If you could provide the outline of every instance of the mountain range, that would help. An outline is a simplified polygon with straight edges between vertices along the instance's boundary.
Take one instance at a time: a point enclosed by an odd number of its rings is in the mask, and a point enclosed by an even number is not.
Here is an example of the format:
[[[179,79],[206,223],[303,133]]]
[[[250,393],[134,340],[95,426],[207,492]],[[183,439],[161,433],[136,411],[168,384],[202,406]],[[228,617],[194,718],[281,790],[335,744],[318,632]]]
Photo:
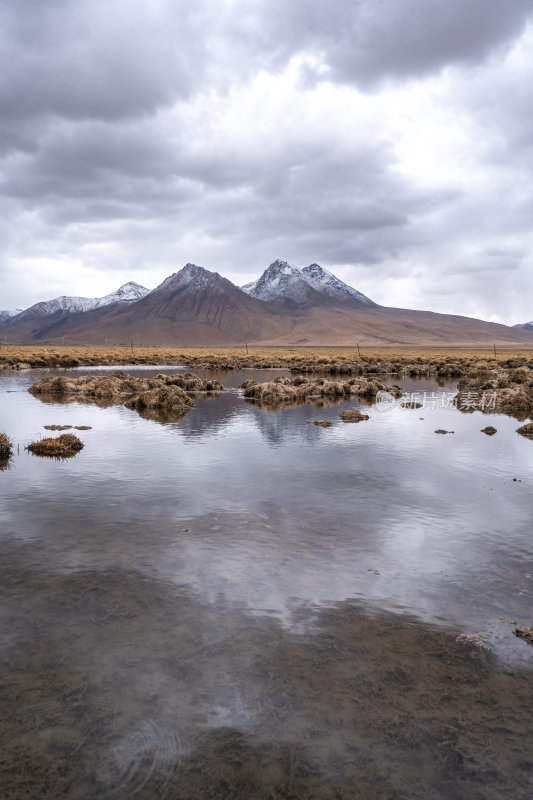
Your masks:
[[[492,344],[533,344],[533,331],[459,316],[381,306],[316,263],[301,269],[276,259],[257,280],[240,287],[217,273],[189,263],[167,278],[152,291],[131,281],[103,298],[61,297],[37,303],[21,312],[0,312],[0,339],[11,342],[62,342],[74,344],[126,344],[200,346],[256,344],[273,345],[341,345]]]

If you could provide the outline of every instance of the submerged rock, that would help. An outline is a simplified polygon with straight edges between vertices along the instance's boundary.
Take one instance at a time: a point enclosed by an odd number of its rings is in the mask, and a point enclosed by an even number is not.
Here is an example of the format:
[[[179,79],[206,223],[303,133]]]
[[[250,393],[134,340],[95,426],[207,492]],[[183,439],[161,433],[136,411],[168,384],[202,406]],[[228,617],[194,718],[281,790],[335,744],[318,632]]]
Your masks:
[[[314,425],[324,427],[331,427],[333,423],[331,421],[327,420],[314,420],[313,423]]]
[[[443,434],[441,435],[450,434],[454,434],[454,431],[448,431],[444,429],[438,429],[434,431],[437,434]]]

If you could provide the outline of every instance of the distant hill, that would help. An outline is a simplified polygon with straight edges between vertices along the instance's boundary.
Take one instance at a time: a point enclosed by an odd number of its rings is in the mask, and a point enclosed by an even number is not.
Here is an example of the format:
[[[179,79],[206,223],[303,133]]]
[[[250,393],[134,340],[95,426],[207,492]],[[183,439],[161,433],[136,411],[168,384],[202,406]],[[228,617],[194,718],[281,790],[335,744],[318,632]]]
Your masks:
[[[467,317],[404,309],[382,307],[317,264],[313,264],[301,270],[277,259],[273,262],[257,280],[240,288],[219,274],[190,263],[167,278],[152,291],[134,284],[127,284],[104,299],[60,298],[35,305],[25,311],[7,319],[0,325],[0,336],[11,342],[54,342],[98,344],[116,344],[127,343],[182,346],[203,346],[257,344],[272,345],[421,345],[533,345],[533,330],[496,324]]]

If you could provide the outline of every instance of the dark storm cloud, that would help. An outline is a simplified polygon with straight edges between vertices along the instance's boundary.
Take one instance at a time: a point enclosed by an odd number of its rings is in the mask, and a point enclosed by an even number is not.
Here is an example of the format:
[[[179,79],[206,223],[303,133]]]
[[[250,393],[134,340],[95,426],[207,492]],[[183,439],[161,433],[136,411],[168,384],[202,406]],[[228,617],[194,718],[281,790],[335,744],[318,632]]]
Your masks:
[[[174,4],[171,11],[169,4],[132,3],[125,0],[45,0],[4,0],[0,13],[2,20],[2,69],[0,73],[0,117],[11,120],[50,114],[57,117],[115,119],[148,113],[178,97],[188,96],[199,79],[206,59],[202,30],[202,3],[183,0]]]
[[[329,70],[325,76],[329,79],[350,82],[362,87],[371,87],[382,80],[421,76],[451,64],[477,63],[496,48],[506,45],[519,34],[532,10],[531,0],[445,0],[336,0],[326,3],[321,0],[260,0],[254,4],[241,0],[238,7],[242,17],[236,29],[255,44],[255,48],[271,65],[297,52],[308,51],[320,56]],[[315,79],[322,73],[315,73]]]
[[[356,282],[362,273],[368,284],[359,287],[381,302],[453,307],[453,301],[474,290],[480,274],[527,271],[527,238],[533,206],[530,186],[532,129],[524,110],[532,105],[524,76],[533,76],[533,63],[500,66],[523,30],[532,0],[331,0],[146,0],[4,0],[0,9],[0,273],[5,300],[0,295],[0,309],[65,292],[82,293],[74,279],[65,286],[66,276],[84,265],[95,276],[117,276],[92,294],[103,294],[130,277],[152,285],[189,260],[228,274],[239,283],[256,276],[276,255],[302,265],[315,261],[345,269],[344,276]],[[456,81],[442,101],[452,125],[461,128],[466,118],[482,132],[464,153],[465,175],[472,169],[474,180],[445,180],[401,163],[402,124],[414,134],[429,120],[428,137],[433,136],[431,96],[412,112],[418,119],[395,121],[403,112],[401,99],[390,113],[383,87],[392,87],[409,101],[414,83],[437,79],[446,66]],[[395,287],[410,276],[416,278],[419,295],[382,296],[387,280]],[[477,294],[488,309],[494,281],[487,281]],[[524,171],[518,192],[508,170]],[[453,281],[453,297],[442,284],[441,275]],[[484,184],[475,173],[480,168],[490,176]],[[29,296],[28,285],[38,287],[38,296]],[[437,135],[449,123],[435,122]]]

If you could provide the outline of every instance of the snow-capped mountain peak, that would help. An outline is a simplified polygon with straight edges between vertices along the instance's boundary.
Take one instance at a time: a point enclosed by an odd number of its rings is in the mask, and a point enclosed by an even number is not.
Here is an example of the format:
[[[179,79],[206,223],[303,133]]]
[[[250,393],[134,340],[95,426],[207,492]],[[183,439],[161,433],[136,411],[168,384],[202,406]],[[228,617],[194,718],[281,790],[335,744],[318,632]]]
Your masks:
[[[2,323],[6,321],[17,314],[18,312],[15,310],[0,310],[0,323]]]
[[[189,286],[197,288],[214,288],[219,285],[230,282],[217,273],[188,262],[181,270],[169,276],[160,284],[156,288],[153,292],[158,292],[162,290],[167,291],[173,289],[182,289]]]
[[[277,258],[258,279],[241,287],[244,292],[257,299],[269,302],[281,299],[300,303],[308,301],[310,285],[303,275],[301,270]]]
[[[314,263],[302,269],[302,274],[311,286],[329,297],[344,300],[355,300],[369,306],[375,307],[377,304],[365,295],[342,281],[333,274],[316,263]]]
[[[356,302],[371,306],[377,305],[363,294],[345,283],[316,263],[310,265],[302,270],[278,259],[272,263],[258,279],[241,287],[244,292],[258,299],[269,302],[278,300],[291,301],[300,304],[307,303],[319,300],[316,293],[324,297],[344,302]]]
[[[528,322],[513,325],[512,327],[517,328],[519,328],[532,331],[533,329],[533,320]]]
[[[96,299],[96,303],[95,307],[100,307],[112,304],[113,303],[132,303],[137,301],[149,294],[151,290],[135,282],[131,281],[122,285],[115,291],[101,298]]]
[[[115,291],[101,298],[92,298],[73,296],[61,296],[48,301],[42,301],[33,305],[16,315],[17,322],[27,319],[37,319],[61,312],[72,313],[88,311],[94,309],[117,303],[122,304],[131,304],[149,294],[150,290],[134,282],[128,282]]]

